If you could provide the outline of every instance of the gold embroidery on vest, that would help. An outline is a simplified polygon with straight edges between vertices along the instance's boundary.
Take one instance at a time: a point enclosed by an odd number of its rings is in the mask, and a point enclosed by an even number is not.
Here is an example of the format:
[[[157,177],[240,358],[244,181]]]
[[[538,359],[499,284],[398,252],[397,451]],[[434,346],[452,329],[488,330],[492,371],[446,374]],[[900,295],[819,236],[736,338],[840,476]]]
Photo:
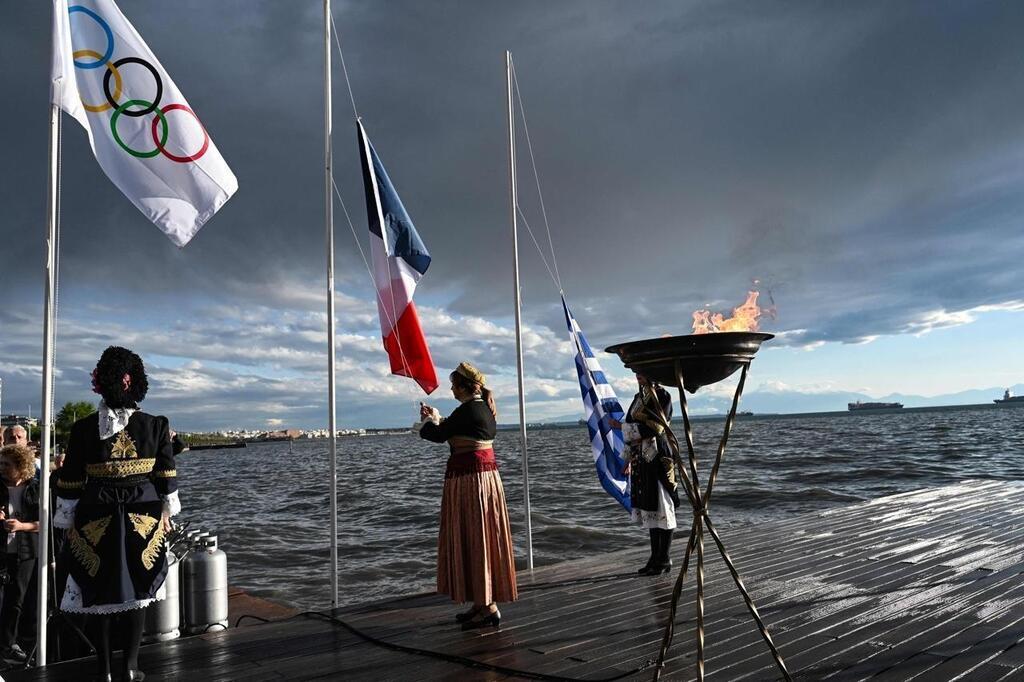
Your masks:
[[[88,523],[82,527],[82,533],[95,548],[98,545],[108,526],[111,520],[112,516],[107,516]]]
[[[105,462],[91,463],[86,465],[86,471],[89,476],[100,478],[123,478],[128,476],[148,474],[153,470],[156,460],[152,458],[137,458],[133,459],[112,459]]]
[[[146,570],[152,570],[160,556],[160,551],[162,547],[165,534],[162,525],[158,525],[149,542],[141,555],[142,562]]]
[[[158,522],[158,520],[150,516],[142,514],[130,513],[128,515],[133,525],[135,531],[143,538],[148,537]]]
[[[112,446],[111,459],[133,459],[138,457],[135,444],[125,430],[118,433],[117,438]]]
[[[100,558],[84,539],[80,536],[75,528],[69,530],[68,537],[73,557],[80,563],[90,577],[95,577],[98,571],[100,564]]]

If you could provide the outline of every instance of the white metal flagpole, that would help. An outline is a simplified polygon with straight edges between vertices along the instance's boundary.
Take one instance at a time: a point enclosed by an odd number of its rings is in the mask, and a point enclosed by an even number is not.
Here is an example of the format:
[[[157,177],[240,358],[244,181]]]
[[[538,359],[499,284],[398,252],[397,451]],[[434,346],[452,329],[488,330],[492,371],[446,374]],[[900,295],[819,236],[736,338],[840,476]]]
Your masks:
[[[330,562],[331,605],[334,609],[338,604],[338,523],[336,443],[337,434],[336,419],[336,392],[335,387],[336,367],[335,344],[335,296],[332,174],[332,104],[331,71],[331,15],[330,0],[324,0],[324,114],[325,136],[325,221],[327,248],[327,283],[328,287],[327,304],[328,329],[329,437],[330,475]]]
[[[45,667],[47,659],[47,640],[48,590],[50,514],[49,466],[51,451],[52,396],[53,388],[54,328],[55,319],[54,310],[58,189],[57,185],[60,111],[59,105],[51,101],[50,110],[49,151],[49,174],[47,190],[47,234],[46,277],[43,324],[44,342],[42,388],[41,449],[39,507],[37,605],[36,666]]]
[[[525,414],[524,371],[521,324],[521,303],[519,271],[517,225],[517,193],[513,104],[512,65],[511,53],[506,51],[507,96],[508,110],[509,156],[512,237],[513,243],[515,324],[518,389],[524,500],[527,541],[527,563],[530,570],[534,569],[532,539],[532,533],[527,440]]]

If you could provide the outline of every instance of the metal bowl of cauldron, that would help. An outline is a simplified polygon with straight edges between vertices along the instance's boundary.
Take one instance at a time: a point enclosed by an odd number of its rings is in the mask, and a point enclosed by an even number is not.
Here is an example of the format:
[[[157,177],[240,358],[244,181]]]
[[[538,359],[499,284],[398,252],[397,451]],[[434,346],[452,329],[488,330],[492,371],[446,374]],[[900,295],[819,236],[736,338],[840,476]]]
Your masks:
[[[627,368],[663,385],[679,387],[675,364],[680,364],[686,390],[693,394],[701,387],[723,380],[751,361],[763,342],[773,338],[773,334],[754,332],[720,332],[655,338],[616,344],[606,348],[605,352],[617,354]]]

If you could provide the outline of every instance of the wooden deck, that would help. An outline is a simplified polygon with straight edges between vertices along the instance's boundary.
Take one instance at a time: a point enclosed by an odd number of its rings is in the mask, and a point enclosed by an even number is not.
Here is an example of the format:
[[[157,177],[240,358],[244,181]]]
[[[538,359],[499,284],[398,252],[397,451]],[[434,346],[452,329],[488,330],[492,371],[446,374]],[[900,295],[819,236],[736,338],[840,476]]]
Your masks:
[[[723,532],[723,538],[796,680],[1024,680],[1024,483],[978,481],[904,494],[754,528]],[[553,565],[520,576],[521,600],[503,607],[504,622],[500,631],[463,633],[451,621],[455,608],[436,595],[423,595],[339,610],[335,615],[367,634],[394,644],[464,657],[504,668],[569,678],[599,680],[626,673],[656,658],[674,575],[641,579],[632,573],[646,555],[639,549]],[[507,673],[475,669],[448,661],[396,651],[368,643],[337,624],[307,615],[143,648],[142,662],[150,680],[247,680],[315,679],[374,680],[492,680],[521,678]],[[714,680],[769,680],[779,675],[722,563],[709,542],[707,576],[707,676]],[[693,678],[694,585],[688,576],[674,644],[663,679],[685,680]],[[5,676],[8,680],[79,680],[92,671],[92,663],[71,662]],[[678,536],[672,550],[678,564],[686,539]],[[623,679],[651,679],[651,668]]]

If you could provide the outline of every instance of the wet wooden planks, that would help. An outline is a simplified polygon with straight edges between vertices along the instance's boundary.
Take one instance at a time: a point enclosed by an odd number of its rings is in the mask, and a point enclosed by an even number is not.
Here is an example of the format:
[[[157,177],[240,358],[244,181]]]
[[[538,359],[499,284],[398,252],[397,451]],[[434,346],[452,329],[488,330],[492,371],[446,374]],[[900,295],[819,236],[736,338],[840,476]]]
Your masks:
[[[770,524],[719,531],[796,680],[1024,680],[1024,483],[972,481],[957,485],[908,493]],[[521,600],[503,607],[504,621],[501,630],[464,633],[452,623],[455,607],[437,595],[420,595],[337,610],[336,616],[367,635],[394,644],[492,664],[500,671],[479,670],[449,661],[397,651],[372,644],[334,623],[308,616],[146,647],[141,658],[149,679],[260,680],[302,679],[433,680],[516,680],[515,669],[578,679],[604,679],[635,670],[656,657],[675,574],[641,579],[633,573],[646,557],[637,549],[544,567],[520,576]],[[706,538],[706,673],[711,680],[777,680],[775,666],[710,538]],[[694,586],[691,574],[684,589],[675,637],[663,680],[693,679]],[[4,677],[11,680],[76,680],[91,672],[91,662],[71,662]],[[689,528],[678,531],[672,552],[678,564],[685,547]],[[650,679],[648,668],[625,679]]]

